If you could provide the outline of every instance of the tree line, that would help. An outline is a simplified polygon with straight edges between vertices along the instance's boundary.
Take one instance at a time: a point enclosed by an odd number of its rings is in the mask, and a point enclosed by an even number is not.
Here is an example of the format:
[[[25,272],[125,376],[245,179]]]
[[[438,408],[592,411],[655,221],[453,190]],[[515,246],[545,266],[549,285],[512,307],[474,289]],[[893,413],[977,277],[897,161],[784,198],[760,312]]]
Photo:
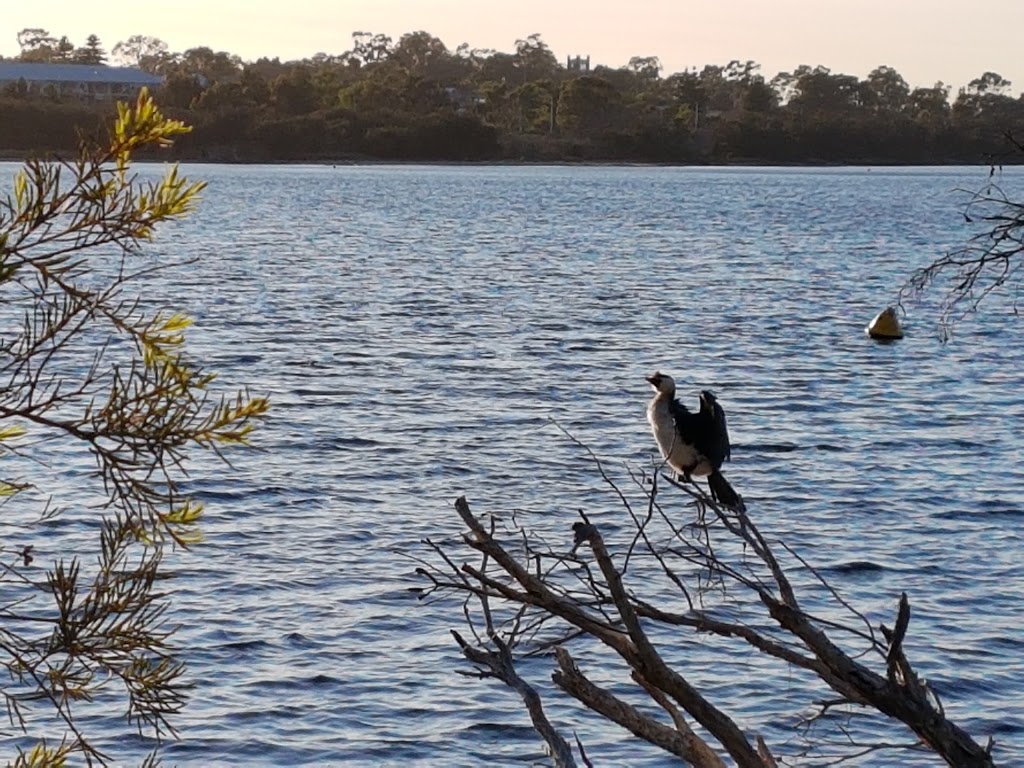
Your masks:
[[[416,30],[395,39],[383,34],[354,32],[348,50],[293,61],[265,58],[246,63],[236,55],[202,46],[175,53],[160,39],[137,34],[113,46],[110,59],[166,78],[157,98],[172,116],[186,121],[196,129],[174,147],[177,158],[235,161],[358,160],[363,159],[420,160],[629,161],[677,163],[727,163],[731,162],[916,164],[981,162],[1003,149],[1003,136],[1024,123],[1024,95],[1013,97],[1009,80],[987,71],[953,93],[946,83],[914,88],[892,67],[880,65],[863,79],[807,64],[767,79],[755,61],[737,61],[667,74],[656,56],[634,56],[626,66],[614,68],[572,57],[562,64],[538,33],[517,40],[511,53],[460,45],[452,50],[430,33]],[[0,151],[57,150],[73,145],[81,131],[100,128],[109,109],[34,93],[10,83],[0,97]],[[26,29],[17,35],[23,61],[110,63],[98,36],[92,34],[81,48],[42,29]]]

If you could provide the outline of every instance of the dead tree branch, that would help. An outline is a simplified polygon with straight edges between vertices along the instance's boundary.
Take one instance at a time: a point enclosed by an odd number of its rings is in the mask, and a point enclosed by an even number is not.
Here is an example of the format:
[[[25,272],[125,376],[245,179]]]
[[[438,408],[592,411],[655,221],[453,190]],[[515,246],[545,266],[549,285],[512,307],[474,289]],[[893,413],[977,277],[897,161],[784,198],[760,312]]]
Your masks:
[[[495,651],[487,651],[470,645],[453,629],[452,635],[468,660],[481,668],[480,675],[484,677],[493,677],[501,681],[521,695],[535,729],[545,741],[558,768],[575,768],[576,763],[569,745],[551,724],[544,712],[541,698],[534,688],[524,681],[516,671],[512,655],[508,646],[497,636],[490,638],[495,647]]]
[[[562,553],[541,543],[545,539],[516,525],[507,531],[473,513],[464,497],[454,507],[468,529],[462,544],[483,556],[480,566],[463,563],[451,548],[432,545],[441,556],[439,566],[420,569],[432,583],[429,591],[460,594],[485,606],[486,631],[473,633],[487,645],[472,646],[455,634],[466,657],[520,693],[539,733],[555,754],[569,747],[541,717],[537,693],[514,673],[514,654],[530,652],[526,640],[554,650],[556,665],[552,678],[558,687],[596,713],[651,744],[696,766],[720,767],[726,758],[740,767],[776,767],[776,753],[760,735],[748,733],[700,688],[699,669],[689,670],[668,659],[689,631],[709,637],[738,639],[765,658],[809,672],[837,696],[827,704],[887,716],[892,727],[899,723],[950,766],[992,768],[991,745],[984,747],[947,718],[936,695],[918,675],[903,648],[910,626],[910,603],[905,593],[900,600],[894,629],[875,627],[808,563],[784,544],[769,541],[745,510],[724,509],[698,487],[664,478],[697,513],[693,525],[679,526],[657,497],[657,483],[637,485],[646,495],[642,502],[626,501],[627,510],[646,508],[646,516],[630,515],[635,530],[620,532],[623,555],[613,555],[599,528],[585,516],[573,525],[571,544]],[[670,722],[664,722],[614,692],[594,684],[580,669],[566,645],[582,635],[596,641],[624,666],[637,688],[624,693],[655,702]],[[811,586],[830,601],[831,613],[819,616],[804,609],[788,569],[812,575]],[[740,600],[751,620],[745,621],[720,608]],[[666,595],[684,596],[682,611],[659,604]],[[839,760],[866,747],[846,739],[847,751]],[[808,704],[824,699],[819,688],[809,691]],[[510,612],[514,618],[497,623],[496,615]],[[877,748],[882,751],[895,741],[879,739]],[[556,640],[541,639],[541,630],[554,632]],[[472,627],[474,611],[464,611]],[[652,596],[635,594],[636,586]],[[627,497],[616,487],[619,501]],[[822,764],[822,755],[809,764]]]
[[[939,286],[945,291],[940,308],[940,327],[943,338],[948,339],[957,323],[977,311],[981,303],[1002,289],[1014,288],[1013,313],[1018,314],[1017,298],[1024,275],[1024,203],[1012,200],[996,181],[997,166],[993,163],[986,186],[976,191],[958,190],[968,196],[962,211],[966,223],[980,226],[980,230],[963,246],[948,252],[928,265],[913,272],[900,291],[897,302],[900,307],[920,299],[932,286]],[[1020,143],[1008,134],[1007,139],[1014,153],[1024,152]]]

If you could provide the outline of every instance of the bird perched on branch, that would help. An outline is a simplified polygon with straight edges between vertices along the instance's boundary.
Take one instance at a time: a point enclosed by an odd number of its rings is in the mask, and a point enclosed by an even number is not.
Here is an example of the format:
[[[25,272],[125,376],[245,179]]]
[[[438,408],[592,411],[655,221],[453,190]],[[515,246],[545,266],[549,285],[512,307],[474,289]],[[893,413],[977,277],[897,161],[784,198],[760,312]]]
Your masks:
[[[731,453],[725,413],[712,392],[704,389],[699,395],[700,410],[695,414],[676,399],[676,384],[671,376],[657,372],[646,378],[656,393],[647,407],[647,417],[661,454],[668,465],[683,479],[688,480],[693,476],[706,476],[712,498],[729,507],[739,508],[743,501],[720,472],[721,464],[730,458]]]

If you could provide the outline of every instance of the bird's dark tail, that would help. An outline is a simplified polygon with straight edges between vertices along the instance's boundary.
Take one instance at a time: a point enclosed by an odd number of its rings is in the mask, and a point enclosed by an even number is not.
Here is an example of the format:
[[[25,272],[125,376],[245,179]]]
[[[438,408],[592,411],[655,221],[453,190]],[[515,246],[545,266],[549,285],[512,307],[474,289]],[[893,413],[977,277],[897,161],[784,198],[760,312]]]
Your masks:
[[[708,476],[708,483],[712,498],[716,501],[725,506],[736,510],[745,511],[745,507],[743,503],[742,498],[732,487],[726,479],[717,469]]]

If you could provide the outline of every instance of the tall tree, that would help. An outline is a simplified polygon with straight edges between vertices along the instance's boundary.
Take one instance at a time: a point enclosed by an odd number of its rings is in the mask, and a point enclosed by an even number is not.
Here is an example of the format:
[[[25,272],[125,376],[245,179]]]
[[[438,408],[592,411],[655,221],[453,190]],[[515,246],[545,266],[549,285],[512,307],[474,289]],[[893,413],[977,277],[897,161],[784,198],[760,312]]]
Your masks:
[[[866,80],[867,92],[871,96],[872,102],[871,106],[880,111],[893,113],[902,112],[908,109],[910,89],[903,77],[892,67],[882,65],[870,72]]]
[[[75,48],[74,46],[66,36],[62,36],[53,49],[52,61],[56,63],[67,63],[72,62]]]
[[[698,128],[709,103],[709,95],[704,81],[697,73],[690,71],[672,74],[666,81],[672,95],[677,119],[686,124],[688,128]]]
[[[662,65],[659,58],[655,56],[632,56],[627,64],[627,68],[633,72],[643,81],[654,81],[658,79],[662,69]]]
[[[558,126],[571,135],[600,135],[621,126],[623,100],[619,92],[604,78],[589,75],[570,79],[564,82],[559,100]]]
[[[152,68],[152,61],[160,59],[168,53],[168,45],[162,40],[155,37],[137,34],[130,36],[127,40],[118,42],[112,50],[113,58],[123,65],[134,67],[141,67],[145,61]]]
[[[834,74],[826,67],[818,66],[812,69],[808,67],[802,67],[797,71],[796,94],[790,102],[791,106],[809,112],[824,112],[840,117],[851,110],[863,107],[866,101],[864,88],[859,80],[852,75]]]
[[[760,65],[752,60],[741,61],[739,60],[731,60],[724,68],[722,74],[725,79],[731,81],[746,83],[759,76]]]
[[[920,87],[916,88],[908,95],[908,103],[911,114],[915,120],[925,124],[936,125],[943,123],[948,120],[951,110],[948,98],[951,88],[940,81],[930,88]]]
[[[106,54],[97,35],[91,33],[87,39],[85,45],[75,51],[74,58],[75,63],[91,65],[101,65],[106,63]]]
[[[556,113],[555,101],[557,97],[553,90],[551,81],[532,81],[509,90],[507,97],[511,108],[512,120],[512,130],[518,133],[549,133],[553,130]]]
[[[995,72],[985,72],[979,77],[969,82],[966,88],[962,89],[953,107],[954,117],[959,120],[975,119],[985,115],[989,122],[1012,124],[1019,119],[1020,110],[1016,101],[1007,95],[1012,83]]]
[[[416,74],[430,79],[443,80],[446,73],[447,65],[453,58],[444,43],[438,38],[422,30],[403,35],[391,51],[390,59]]]
[[[287,75],[282,75],[275,79],[269,84],[271,101],[276,109],[282,114],[287,115],[305,114],[313,111],[318,105],[317,93],[312,78],[311,69],[307,66],[294,67]]]
[[[222,51],[216,52],[205,46],[185,50],[177,59],[174,68],[180,73],[202,79],[206,85],[216,82],[233,81],[239,77],[242,67],[242,61],[238,56]]]
[[[547,44],[542,39],[540,33],[534,33],[523,39],[516,40],[515,44],[514,65],[518,72],[519,82],[524,83],[534,80],[555,78],[560,68],[557,60]]]
[[[1004,95],[1008,93],[1012,83],[997,73],[987,71],[979,77],[969,82],[966,88],[967,93],[973,95],[985,95],[989,94]]]
[[[401,67],[378,67],[374,66],[367,77],[344,89],[339,95],[340,105],[365,113],[375,113],[403,114],[407,117],[429,115],[451,107],[451,103],[439,85],[412,74]]]
[[[382,34],[375,34],[367,32],[357,31],[352,33],[353,47],[342,55],[357,66],[364,66],[384,61],[390,56],[392,49],[392,37]]]
[[[17,40],[23,54],[27,51],[45,46],[52,46],[58,41],[54,37],[50,35],[49,31],[42,28],[25,28],[17,33]]]
[[[748,112],[763,113],[770,112],[778,106],[778,96],[776,91],[758,74],[745,84],[740,102],[740,106]]]
[[[799,76],[800,69],[793,72],[778,72],[768,83],[776,93],[780,104],[786,104],[797,95],[797,83]]]
[[[41,28],[25,28],[16,35],[21,52],[19,57],[22,61],[45,62],[52,61],[59,41],[46,30]]]

